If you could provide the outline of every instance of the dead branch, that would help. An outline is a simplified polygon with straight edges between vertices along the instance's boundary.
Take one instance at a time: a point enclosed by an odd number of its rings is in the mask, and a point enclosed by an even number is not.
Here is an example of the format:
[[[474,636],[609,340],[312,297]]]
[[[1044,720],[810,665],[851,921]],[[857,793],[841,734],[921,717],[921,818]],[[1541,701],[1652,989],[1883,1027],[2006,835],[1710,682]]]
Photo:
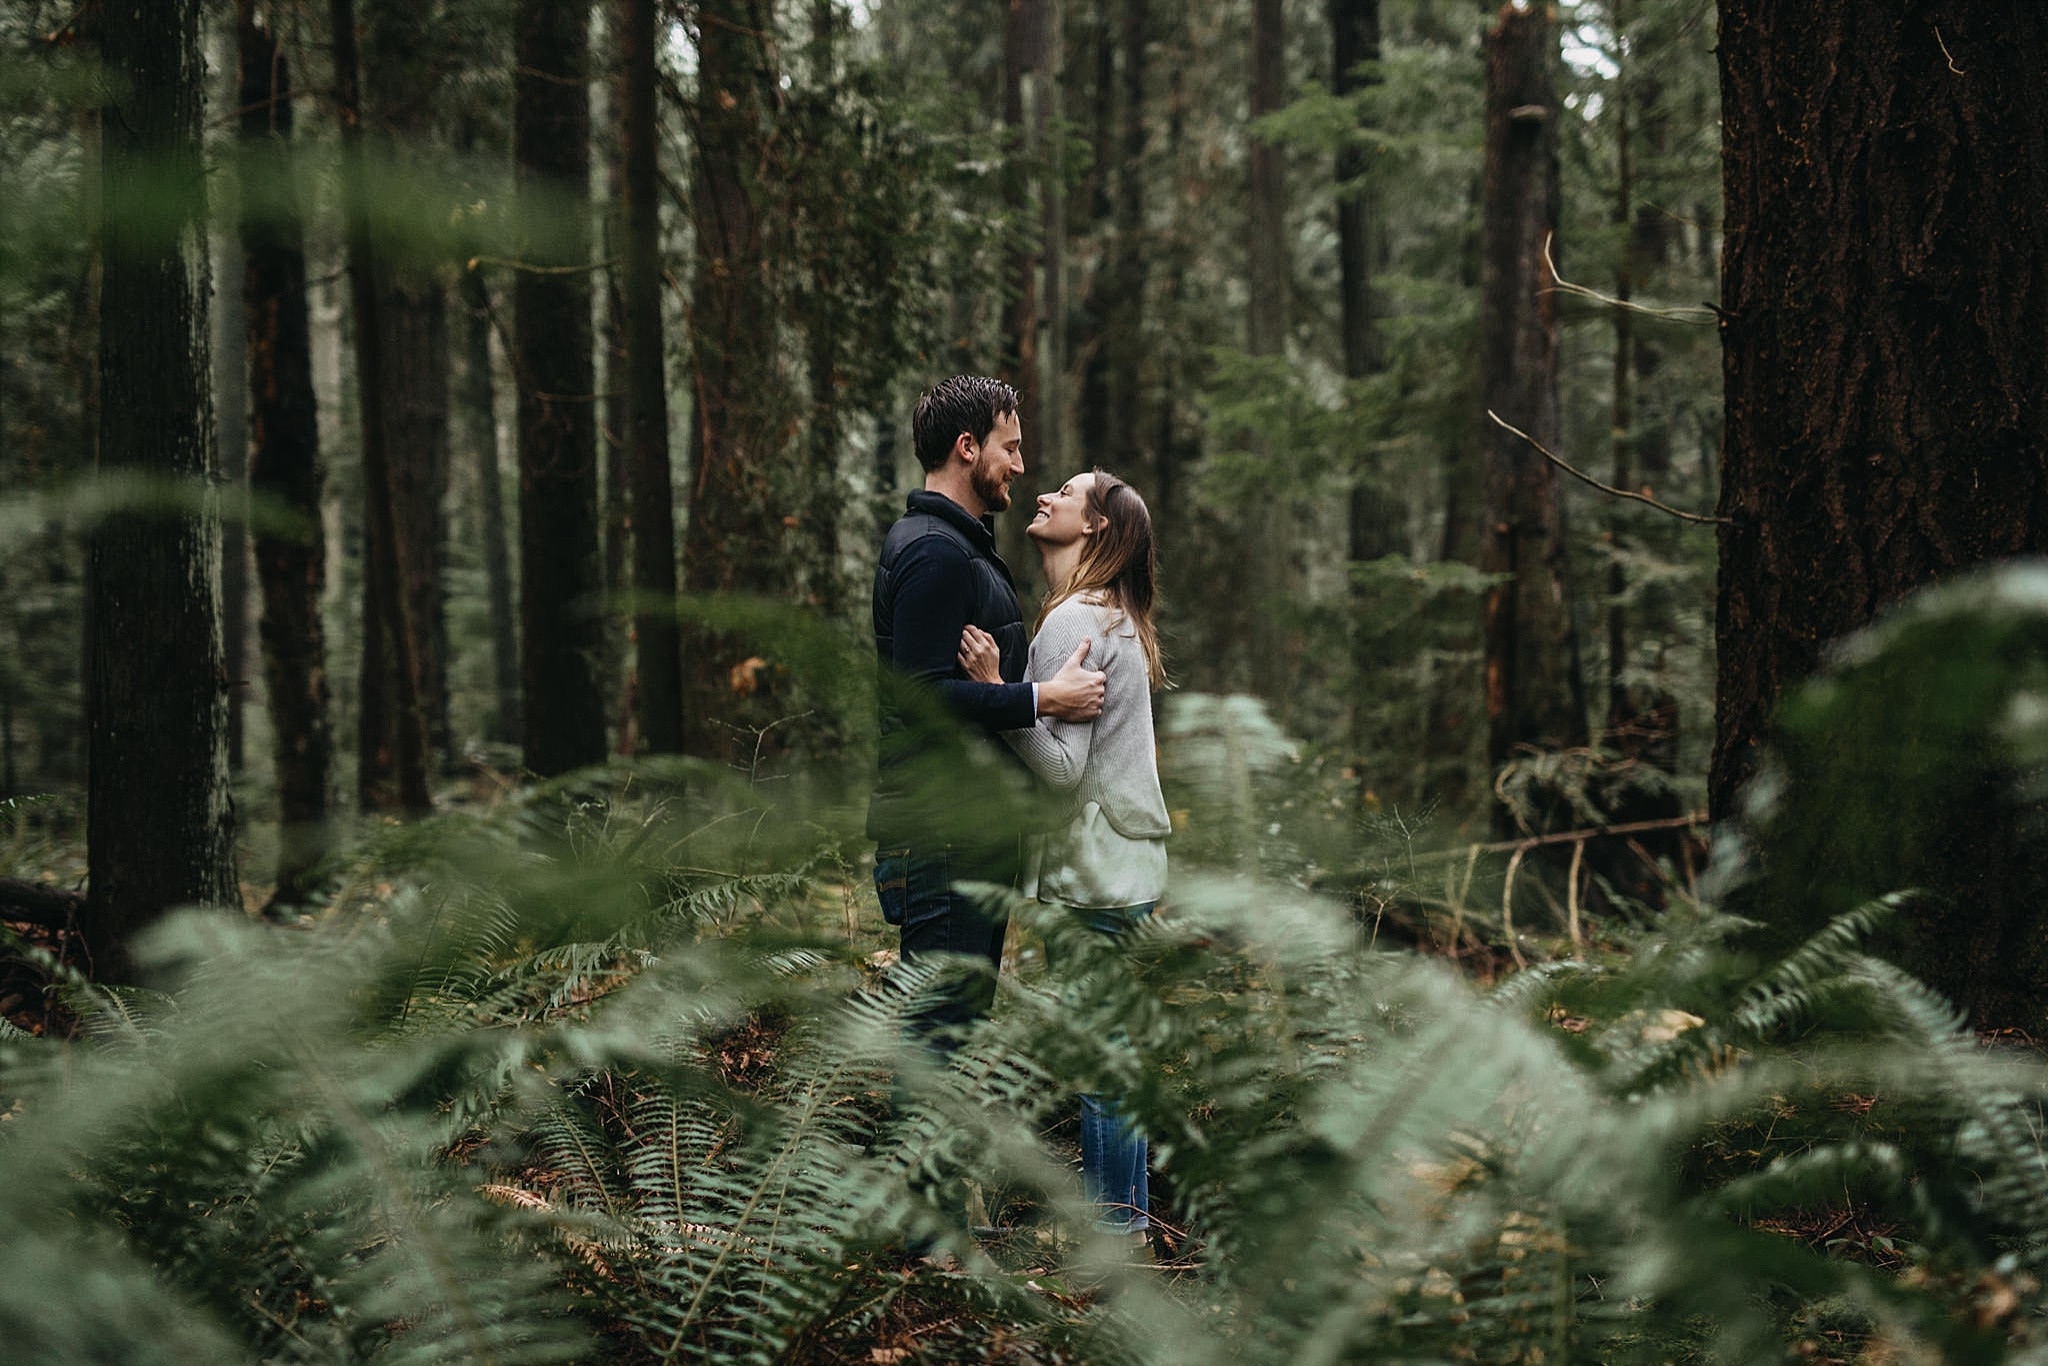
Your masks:
[[[1621,489],[1598,480],[1572,466],[1525,432],[1508,423],[1489,408],[1486,416],[1505,430],[1521,438],[1557,467],[1595,489],[1611,496],[1640,502],[1659,511],[1688,522],[1698,524],[1730,524],[1732,519],[1720,516],[1696,514],[1671,507],[1648,495]]]

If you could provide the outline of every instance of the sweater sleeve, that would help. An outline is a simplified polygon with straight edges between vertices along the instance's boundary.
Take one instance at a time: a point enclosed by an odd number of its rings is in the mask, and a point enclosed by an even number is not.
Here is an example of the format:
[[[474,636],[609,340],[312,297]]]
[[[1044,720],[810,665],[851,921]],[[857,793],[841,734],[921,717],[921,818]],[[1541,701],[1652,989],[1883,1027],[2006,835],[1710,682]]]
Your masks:
[[[952,715],[993,730],[1030,726],[1035,715],[1034,690],[1029,682],[981,683],[962,678],[958,665],[959,640],[972,612],[972,567],[964,553],[944,536],[928,535],[907,549],[899,569],[893,609],[893,663],[900,675],[934,686]]]
[[[1067,722],[1044,717],[1032,726],[1004,731],[1002,737],[1040,778],[1056,789],[1068,792],[1078,786],[1085,770],[1094,731],[1094,722]],[[1028,678],[1035,683],[1047,680],[1061,668],[1083,638],[1092,639],[1087,664],[1099,668],[1108,664],[1106,638],[1094,629],[1094,612],[1071,600],[1049,616],[1031,644]]]

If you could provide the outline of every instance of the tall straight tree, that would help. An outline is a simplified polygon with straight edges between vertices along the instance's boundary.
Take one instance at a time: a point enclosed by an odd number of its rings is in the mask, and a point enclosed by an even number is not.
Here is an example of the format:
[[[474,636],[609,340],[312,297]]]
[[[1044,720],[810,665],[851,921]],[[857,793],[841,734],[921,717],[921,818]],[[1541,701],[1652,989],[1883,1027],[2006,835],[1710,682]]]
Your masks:
[[[398,545],[388,549],[377,544],[383,517],[365,517],[366,555],[395,564],[403,586],[403,612],[376,630],[367,629],[373,613],[390,614],[394,600],[366,584],[363,605],[366,628],[361,663],[360,785],[389,790],[399,725],[423,725],[430,752],[450,749],[444,588],[447,534],[445,505],[449,476],[449,355],[445,263],[402,241],[385,240],[370,261],[376,289],[378,408],[385,426],[382,440]],[[446,58],[444,19],[431,7],[404,0],[358,0],[364,42],[360,74],[364,136],[379,162],[401,173],[415,171],[436,133],[437,95]],[[409,632],[407,648],[417,685],[409,691],[399,683],[400,657],[383,646],[399,630]],[[400,714],[407,705],[421,709],[417,719]]]
[[[487,732],[491,739],[509,745],[521,744],[520,656],[510,548],[503,496],[504,487],[497,408],[498,393],[493,357],[494,305],[479,255],[482,243],[473,241],[463,253],[467,262],[458,280],[462,345],[461,381],[455,395],[475,480],[480,555],[485,576],[489,617],[493,705],[488,715]],[[465,158],[479,157],[480,121],[475,110],[468,110],[458,122],[457,148]]]
[[[223,226],[212,243],[214,304],[211,310],[215,344],[213,394],[218,438],[221,485],[228,499],[222,526],[222,618],[224,666],[229,687],[227,744],[230,773],[239,777],[245,766],[245,709],[249,701],[248,636],[249,558],[247,493],[249,441],[247,332],[244,301],[245,269],[241,240],[234,227],[240,189],[238,176],[215,211],[223,215]],[[226,28],[216,38],[227,99],[238,99],[239,70],[238,37]],[[238,136],[231,125],[225,136]]]
[[[693,493],[683,559],[683,584],[690,594],[767,592],[787,580],[785,508],[778,504],[779,417],[775,402],[775,330],[768,276],[770,214],[764,212],[762,177],[774,84],[767,44],[772,15],[763,0],[708,0],[697,7],[698,83],[694,108],[698,156],[691,194],[698,255],[690,315],[696,397],[692,438]],[[757,681],[752,644],[707,624],[687,632],[684,724],[685,748],[696,754],[725,754],[735,735],[728,722]]]
[[[366,163],[356,13],[353,0],[330,0],[335,88],[342,147],[342,184],[355,349],[362,476],[365,496],[364,555],[365,655],[374,649],[391,662],[392,690],[366,689],[361,700],[365,713],[388,697],[394,719],[389,726],[369,715],[358,716],[364,734],[387,739],[391,749],[358,765],[358,801],[363,809],[424,813],[432,807],[427,777],[428,738],[420,695],[420,675],[405,585],[409,581],[396,509],[384,389],[377,379],[387,371],[382,357],[386,334],[381,319],[382,298],[371,231],[369,169]]]
[[[681,644],[673,601],[677,585],[675,530],[671,477],[663,316],[664,279],[660,245],[660,180],[657,120],[657,0],[622,0],[620,21],[623,75],[622,144],[624,207],[625,450],[632,515],[636,656],[635,718],[641,750],[659,754],[679,753],[682,743]]]
[[[1356,141],[1347,141],[1336,153],[1334,171],[1338,186],[1336,217],[1343,372],[1347,379],[1363,379],[1382,369],[1382,346],[1375,314],[1372,260],[1376,198],[1368,178],[1370,167],[1366,149]],[[1353,94],[1373,79],[1368,65],[1381,57],[1380,0],[1329,0],[1327,13],[1332,37],[1332,90],[1340,97]],[[1374,471],[1362,463],[1353,476],[1347,507],[1347,556],[1354,564],[1374,560],[1393,550],[1396,514],[1379,490]],[[1355,677],[1364,679],[1371,671],[1370,640],[1365,620],[1370,605],[1362,577],[1354,579],[1351,655]],[[1354,766],[1362,774],[1375,700],[1364,687],[1354,687],[1349,719],[1349,747]]]
[[[1053,131],[1058,117],[1059,0],[1009,0],[1004,38],[1003,120],[1012,156],[1005,171],[1004,198],[1015,236],[1005,267],[1001,373],[1019,392],[1019,421],[1025,442],[1025,471],[1012,485],[1012,502],[1029,507],[1045,470],[1062,468],[1058,384],[1064,368],[1059,361],[1061,286],[1064,264],[1065,217]],[[1037,557],[1028,553],[1027,517],[1005,517],[997,521],[1002,554],[1020,580]]]
[[[322,486],[302,228],[292,163],[292,89],[283,49],[254,19],[254,0],[238,0],[241,165],[241,223],[249,365],[250,486],[263,511],[254,536],[266,702],[273,732],[280,829],[273,905],[303,905],[312,893],[311,876],[328,849],[331,752],[324,631],[320,607],[325,581],[325,536],[321,513]]]
[[[1480,366],[1484,407],[1554,451],[1560,427],[1556,298],[1544,260],[1558,224],[1557,35],[1547,11],[1507,4],[1487,36],[1486,140],[1480,307]],[[1486,426],[1481,570],[1504,578],[1487,589],[1484,608],[1484,694],[1489,726],[1488,761],[1496,772],[1521,745],[1560,747],[1586,744],[1587,727],[1556,471],[1528,442],[1489,422]],[[1503,833],[1511,833],[1511,812],[1495,811]]]
[[[102,294],[99,363],[99,462],[103,477],[148,480],[153,504],[110,514],[93,529],[87,544],[88,897],[83,934],[95,975],[123,981],[131,971],[126,947],[140,928],[180,903],[237,904],[232,813],[228,792],[217,512],[199,500],[216,464],[208,363],[204,182],[200,138],[204,66],[199,49],[199,0],[111,0],[103,10],[102,51],[109,82],[102,112]]]
[[[604,702],[597,664],[602,649],[601,582],[587,201],[589,171],[588,0],[519,0],[515,18],[514,147],[523,227],[522,264],[515,281],[513,365],[518,385],[522,647],[525,766],[545,777],[604,760],[606,750]]]
[[[463,361],[460,404],[467,426],[477,492],[479,526],[489,612],[494,703],[489,728],[491,738],[505,744],[521,744],[520,660],[509,541],[505,518],[501,458],[496,409],[497,391],[491,353],[492,309],[488,286],[479,267],[472,264],[463,273],[459,287],[463,318]]]
[[[1109,106],[1116,107],[1114,154],[1103,190],[1109,221],[1108,263],[1096,273],[1080,313],[1099,320],[1099,330],[1087,352],[1078,403],[1080,448],[1087,462],[1120,471],[1145,472],[1142,457],[1149,442],[1142,425],[1141,372],[1147,349],[1144,336],[1145,300],[1151,254],[1145,230],[1147,179],[1146,154],[1150,128],[1146,95],[1151,20],[1149,0],[1122,0],[1115,50],[1121,62],[1104,73],[1103,88],[1096,93],[1107,132]]]
[[[1734,813],[1779,699],[1818,664],[1823,647],[1915,588],[1985,560],[2048,550],[2048,241],[2031,218],[1995,209],[2048,203],[2048,125],[2040,92],[2048,89],[2048,10],[2024,0],[1933,7],[1896,0],[1794,4],[1765,0],[1721,0],[1719,51],[1726,214],[1722,331],[1726,409],[1717,639],[1717,726],[1709,799],[1716,818]]]
[[[1247,350],[1252,356],[1285,358],[1291,323],[1292,258],[1287,231],[1286,169],[1282,147],[1254,134],[1248,147],[1248,279]],[[1249,514],[1250,544],[1245,559],[1250,610],[1249,653],[1251,686],[1259,695],[1276,700],[1283,698],[1292,668],[1290,644],[1280,622],[1292,579],[1292,560],[1298,552],[1292,519],[1279,501],[1268,499]],[[1286,37],[1284,0],[1252,0],[1248,106],[1253,120],[1278,111],[1286,102]],[[1253,449],[1270,458],[1270,444],[1253,435]]]

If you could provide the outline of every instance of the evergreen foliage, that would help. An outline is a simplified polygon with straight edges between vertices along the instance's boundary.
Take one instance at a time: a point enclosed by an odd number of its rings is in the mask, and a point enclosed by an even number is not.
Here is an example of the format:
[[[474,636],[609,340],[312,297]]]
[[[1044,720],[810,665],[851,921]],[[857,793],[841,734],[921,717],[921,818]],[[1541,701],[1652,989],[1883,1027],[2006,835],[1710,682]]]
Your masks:
[[[2036,1128],[2048,1072],[2031,1053],[1984,1049],[1946,1004],[1863,947],[1909,904],[1898,897],[1854,911],[1757,977],[1724,944],[1738,924],[1680,902],[1614,962],[1553,962],[1482,994],[1438,962],[1370,948],[1352,916],[1296,888],[1230,873],[1186,876],[1163,914],[1118,948],[1060,909],[1014,905],[1031,949],[994,1017],[945,1070],[897,1057],[901,1008],[937,971],[881,976],[865,957],[867,903],[818,829],[760,804],[650,798],[639,782],[593,774],[490,814],[446,816],[366,856],[382,886],[345,886],[352,912],[297,932],[201,912],[171,920],[147,944],[155,989],[66,988],[82,1026],[73,1040],[1,1039],[0,1201],[13,1229],[0,1273],[0,1320],[42,1360],[839,1360],[953,1312],[1035,1361],[1768,1360],[1816,1314],[1965,1361],[2033,1341],[2048,1184]],[[1120,1092],[1151,1138],[1172,1259],[1164,1270],[1108,1265],[1057,1149],[1059,1116],[1076,1090]],[[1879,1235],[1859,1247],[1809,1248],[1792,1231],[1817,1206],[1844,1208]],[[1024,1248],[962,1241],[960,1179],[977,1182]],[[905,1272],[899,1248],[932,1236],[968,1257],[961,1273]],[[970,1346],[934,1329],[919,1349],[952,1360]],[[1114,1297],[1076,1293],[1107,1275]]]

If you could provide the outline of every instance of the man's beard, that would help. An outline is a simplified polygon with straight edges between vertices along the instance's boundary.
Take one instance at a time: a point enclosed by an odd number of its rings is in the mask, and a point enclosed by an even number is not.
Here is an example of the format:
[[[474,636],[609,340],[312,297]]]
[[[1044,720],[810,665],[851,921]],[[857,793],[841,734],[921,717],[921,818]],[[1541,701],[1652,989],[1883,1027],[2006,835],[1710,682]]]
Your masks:
[[[994,461],[977,460],[970,470],[970,481],[972,489],[985,508],[991,512],[1001,511],[1007,508],[1011,500],[1009,491],[1005,482],[996,476]]]

